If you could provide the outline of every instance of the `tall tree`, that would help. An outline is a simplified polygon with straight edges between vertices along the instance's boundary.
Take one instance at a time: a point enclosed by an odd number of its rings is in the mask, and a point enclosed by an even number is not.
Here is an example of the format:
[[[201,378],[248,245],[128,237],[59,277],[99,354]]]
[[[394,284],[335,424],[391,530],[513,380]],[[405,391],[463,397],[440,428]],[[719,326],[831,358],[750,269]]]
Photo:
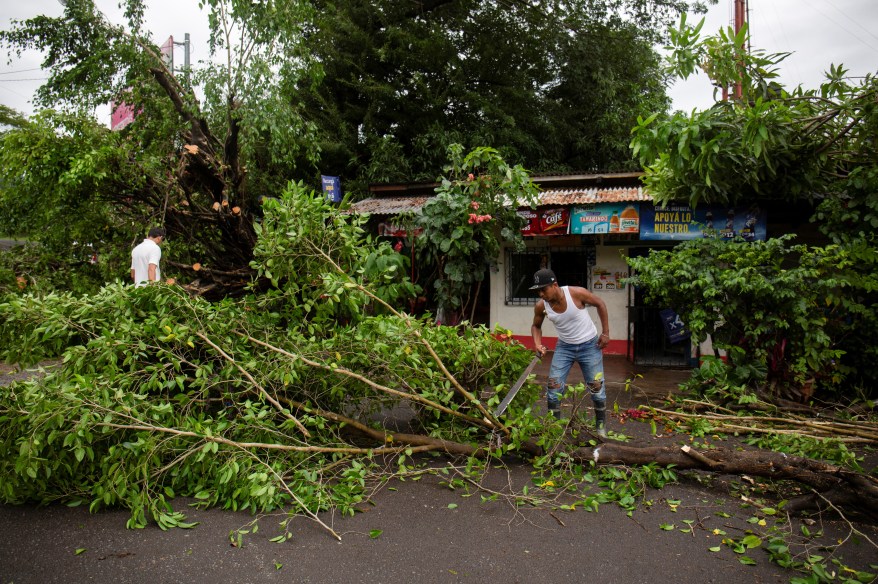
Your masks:
[[[347,0],[343,2],[316,2],[318,16],[307,43],[326,75],[316,88],[300,85],[299,97],[305,116],[319,127],[322,171],[364,181],[434,180],[443,164],[448,145],[460,142],[467,150],[483,145],[497,148],[504,158],[533,170],[618,170],[630,167],[629,132],[638,115],[667,107],[659,61],[653,46],[666,22],[687,8],[687,2],[626,1],[621,3],[597,1],[514,2],[436,1],[411,4],[386,1]]]
[[[135,121],[114,138],[95,128],[91,149],[116,148],[104,156],[115,159],[113,167],[93,167],[92,192],[85,198],[93,204],[108,201],[131,219],[141,233],[148,224],[163,223],[178,242],[175,252],[181,267],[203,267],[193,288],[203,293],[225,294],[242,288],[253,272],[249,266],[256,239],[253,223],[262,196],[277,194],[291,177],[294,157],[310,158],[310,141],[301,137],[309,132],[283,97],[290,85],[313,74],[301,49],[301,26],[308,18],[310,7],[306,2],[265,2],[257,4],[236,0],[209,0],[205,5],[211,28],[211,52],[226,57],[221,63],[209,62],[180,80],[164,63],[156,46],[141,29],[145,0],[125,1],[126,26],[112,25],[90,0],[69,0],[60,18],[38,17],[14,24],[10,30],[0,32],[0,42],[14,51],[37,49],[45,54],[43,65],[50,75],[37,94],[38,105],[83,113],[108,101],[125,102],[137,110]],[[19,199],[41,189],[63,193],[62,185],[45,174],[39,186],[21,166],[6,164],[2,170],[7,179],[2,197]],[[29,141],[27,131],[3,146],[20,150],[5,159],[21,163],[23,153],[40,145]],[[72,165],[94,156],[86,144],[79,159],[68,161]],[[196,98],[196,86],[204,92],[203,104]],[[72,131],[68,127],[57,126],[61,134]]]
[[[830,244],[816,248],[776,246],[769,256],[742,247],[734,260],[726,250],[706,242],[695,243],[694,257],[726,272],[720,279],[709,270],[694,271],[695,263],[689,260],[669,268],[665,253],[632,262],[644,276],[639,282],[671,305],[681,307],[702,332],[736,332],[714,336],[760,372],[772,371],[772,361],[780,361],[795,383],[812,376],[828,388],[872,387],[878,361],[878,343],[862,332],[878,326],[878,239],[878,79],[872,75],[851,81],[842,66],[831,66],[826,82],[816,89],[797,88],[788,92],[774,82],[777,66],[785,56],[743,51],[746,29],[700,39],[700,25],[692,28],[683,21],[673,35],[672,68],[684,76],[701,65],[719,87],[742,83],[742,99],[718,103],[707,110],[667,115],[656,114],[639,122],[632,144],[646,170],[645,182],[657,202],[681,201],[694,205],[705,203],[758,203],[776,199],[813,209],[812,221],[817,222]],[[694,303],[693,294],[713,300],[723,293],[736,296],[739,301]]]

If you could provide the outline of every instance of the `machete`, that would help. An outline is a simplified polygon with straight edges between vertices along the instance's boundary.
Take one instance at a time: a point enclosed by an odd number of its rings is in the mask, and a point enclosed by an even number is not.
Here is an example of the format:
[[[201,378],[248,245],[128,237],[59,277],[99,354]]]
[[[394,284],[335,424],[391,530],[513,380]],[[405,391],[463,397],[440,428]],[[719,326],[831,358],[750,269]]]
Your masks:
[[[505,397],[497,407],[493,414],[496,417],[500,416],[505,410],[509,404],[524,384],[536,364],[540,362],[542,358],[540,355],[536,355],[531,361],[522,374],[513,385]]]

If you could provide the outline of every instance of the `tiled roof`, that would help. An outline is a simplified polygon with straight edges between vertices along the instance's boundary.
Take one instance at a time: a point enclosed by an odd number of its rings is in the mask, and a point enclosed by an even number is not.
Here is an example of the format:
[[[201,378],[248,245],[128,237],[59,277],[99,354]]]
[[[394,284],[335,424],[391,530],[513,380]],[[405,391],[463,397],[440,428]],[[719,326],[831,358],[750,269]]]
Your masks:
[[[594,187],[544,190],[540,192],[540,205],[567,205],[637,201],[652,201],[650,195],[645,192],[641,186],[634,187],[620,187],[602,188]],[[394,215],[406,212],[418,212],[431,197],[427,196],[415,196],[413,197],[383,197],[364,199],[351,205],[349,212],[361,214]]]
[[[622,187],[602,188],[594,187],[544,190],[540,194],[540,205],[565,205],[638,201],[651,201],[652,197],[645,192],[641,186],[634,187]]]
[[[370,198],[362,200],[352,204],[349,210],[350,213],[385,215],[394,215],[406,212],[418,212],[431,197],[427,196],[416,196],[414,197],[390,197]]]

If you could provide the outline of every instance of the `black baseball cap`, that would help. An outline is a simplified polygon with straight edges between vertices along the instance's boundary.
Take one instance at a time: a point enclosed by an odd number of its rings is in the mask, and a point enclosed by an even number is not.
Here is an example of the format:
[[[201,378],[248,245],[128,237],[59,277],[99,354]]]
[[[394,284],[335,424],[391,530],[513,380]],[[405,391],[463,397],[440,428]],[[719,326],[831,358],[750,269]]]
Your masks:
[[[534,278],[533,282],[535,284],[528,289],[532,290],[537,290],[556,283],[557,279],[553,271],[548,269],[540,269],[534,274]]]

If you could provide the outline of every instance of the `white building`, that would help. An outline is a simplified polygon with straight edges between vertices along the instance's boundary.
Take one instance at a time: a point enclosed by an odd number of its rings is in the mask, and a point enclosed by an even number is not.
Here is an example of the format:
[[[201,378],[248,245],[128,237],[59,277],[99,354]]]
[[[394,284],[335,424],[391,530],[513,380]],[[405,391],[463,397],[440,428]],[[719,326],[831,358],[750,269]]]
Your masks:
[[[681,206],[655,209],[650,196],[641,188],[640,173],[606,173],[531,177],[541,188],[539,207],[518,211],[530,221],[523,232],[527,247],[520,253],[508,247],[490,268],[487,286],[483,285],[473,322],[510,329],[516,339],[528,346],[532,344],[530,333],[534,305],[538,299],[530,287],[533,273],[542,267],[550,267],[556,274],[560,284],[585,287],[602,298],[608,306],[611,340],[604,353],[625,355],[634,362],[647,365],[690,366],[698,356],[671,307],[648,305],[640,293],[625,283],[629,273],[626,257],[647,254],[650,249],[673,246],[679,241],[704,236],[704,232],[720,237],[739,235],[765,239],[765,210],[750,208],[705,207],[694,210]],[[370,189],[372,197],[352,205],[351,211],[371,215],[380,236],[399,237],[406,235],[394,225],[394,216],[407,212],[417,212],[432,195],[436,184],[374,184]],[[552,347],[556,338],[552,324],[547,322],[542,326],[545,345]]]

